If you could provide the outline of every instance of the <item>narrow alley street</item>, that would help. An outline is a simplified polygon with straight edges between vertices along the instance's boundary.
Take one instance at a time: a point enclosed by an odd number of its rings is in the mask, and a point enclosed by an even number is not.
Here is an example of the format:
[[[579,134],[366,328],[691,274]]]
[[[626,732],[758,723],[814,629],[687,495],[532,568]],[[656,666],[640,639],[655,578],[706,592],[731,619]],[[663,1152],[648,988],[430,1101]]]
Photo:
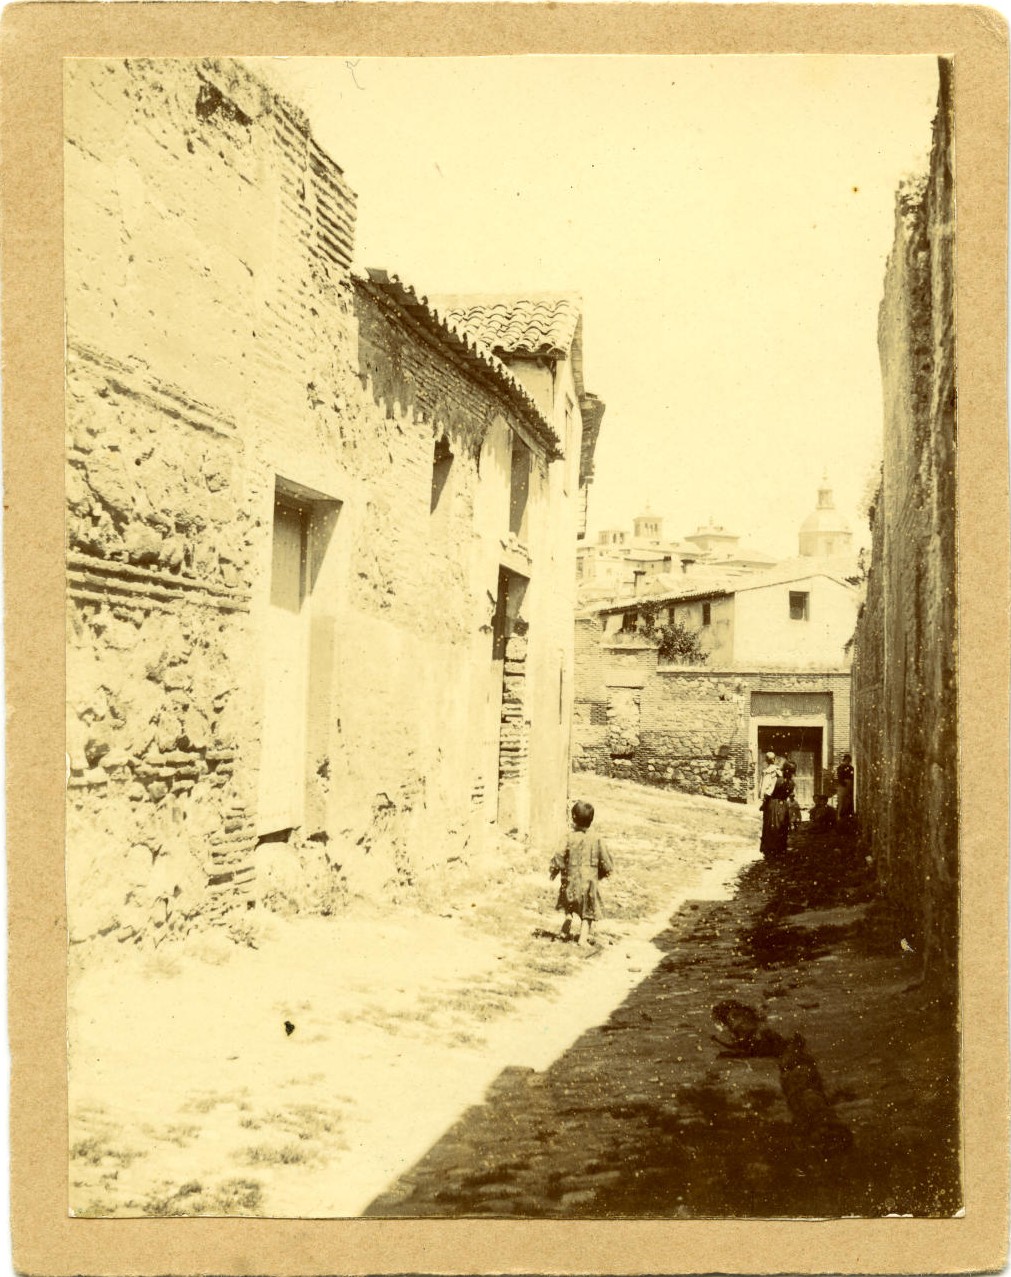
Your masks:
[[[71,1205],[77,1214],[672,1216],[951,1212],[958,1207],[954,1151],[939,1145],[932,1131],[949,1124],[954,1065],[942,1013],[914,983],[914,963],[869,902],[866,866],[830,840],[773,867],[757,861],[755,809],[579,775],[573,789],[597,804],[599,829],[618,859],[597,950],[559,943],[545,853],[520,851],[496,873],[418,907],[315,919],[260,918],[254,948],[205,939],[143,957],[134,950],[76,972],[70,999],[109,1008],[101,1021],[78,1022],[71,1078]],[[739,1059],[721,1053],[711,1007],[729,999],[757,1008],[768,1031],[803,1035],[806,1049],[777,1061],[750,1040]],[[736,897],[726,889],[744,871]]]

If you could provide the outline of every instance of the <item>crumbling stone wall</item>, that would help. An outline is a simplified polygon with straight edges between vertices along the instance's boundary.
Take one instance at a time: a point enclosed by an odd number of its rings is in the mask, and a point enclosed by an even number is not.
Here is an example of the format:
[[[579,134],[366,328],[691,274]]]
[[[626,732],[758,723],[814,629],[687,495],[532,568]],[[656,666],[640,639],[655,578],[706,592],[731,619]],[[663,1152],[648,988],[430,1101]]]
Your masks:
[[[66,66],[67,309],[68,781],[67,869],[73,939],[113,932],[121,941],[187,929],[198,916],[220,920],[249,894],[255,838],[252,773],[236,763],[238,749],[257,728],[241,683],[253,660],[249,619],[257,530],[245,469],[256,438],[247,417],[255,389],[253,326],[263,314],[265,251],[277,221],[274,199],[283,195],[317,226],[316,193],[335,186],[354,209],[335,167],[314,154],[307,127],[239,69],[226,63],[68,62]],[[301,244],[300,266],[345,264],[350,243],[326,247],[319,232]],[[279,320],[287,304],[275,294],[270,301]]]
[[[253,729],[241,696],[241,673],[251,660],[247,620],[251,586],[250,548],[253,529],[235,469],[241,451],[232,422],[134,367],[78,344],[68,351],[67,386],[68,599],[71,605],[68,650],[68,867],[78,929],[86,934],[113,930],[122,941],[149,929],[186,930],[197,912],[217,919],[249,892],[254,834],[250,783],[234,773],[237,743]],[[112,849],[125,850],[125,864]]]
[[[356,201],[338,166],[318,148],[303,117],[229,60],[69,61],[66,69],[68,645],[68,893],[71,937],[155,938],[213,920],[233,922],[253,902],[329,910],[351,893],[389,898],[409,890],[430,867],[475,851],[488,828],[483,789],[494,592],[508,534],[508,494],[496,469],[478,464],[492,428],[507,438],[523,426],[491,381],[356,286],[349,274]],[[280,482],[311,507],[307,646],[308,714],[304,821],[285,841],[261,842],[257,822],[275,497]],[[530,487],[531,556],[540,574],[530,607],[525,668],[553,673],[527,681],[522,706],[525,741],[534,729],[559,768],[564,765],[568,736],[558,720],[558,665],[571,618],[558,614],[567,563],[544,552],[558,513],[548,508],[547,459],[534,455]],[[433,455],[440,438],[454,451],[453,479],[437,509],[432,504]],[[488,529],[475,513],[501,507],[504,526]]]
[[[666,669],[659,671],[648,689],[644,727],[640,739],[636,768],[641,779],[687,792],[744,801],[747,796],[751,775],[747,728],[748,701],[743,682],[731,675],[701,674],[693,670],[678,671]]]
[[[958,929],[957,723],[956,715],[955,408],[951,62],[941,61],[938,105],[928,175],[901,185],[897,194],[895,240],[887,267],[879,321],[879,341],[884,393],[884,433],[882,483],[872,515],[873,540],[866,597],[855,638],[853,700],[857,806],[861,828],[869,840],[882,885],[904,919],[912,946],[923,955],[928,969],[951,978],[956,961]]]

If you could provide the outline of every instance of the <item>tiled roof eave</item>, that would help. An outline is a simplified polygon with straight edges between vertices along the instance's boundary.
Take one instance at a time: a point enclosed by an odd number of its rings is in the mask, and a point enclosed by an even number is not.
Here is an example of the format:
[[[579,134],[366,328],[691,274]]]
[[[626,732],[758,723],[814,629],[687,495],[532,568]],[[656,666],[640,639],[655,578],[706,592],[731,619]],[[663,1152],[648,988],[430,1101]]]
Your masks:
[[[679,602],[690,602],[731,596],[735,591],[714,588],[709,590],[700,590],[696,592],[680,592],[672,594],[633,597],[621,602],[610,603],[604,606],[589,605],[593,611],[599,614],[606,614],[628,611],[646,604],[667,604]]]
[[[581,390],[581,299],[577,293],[551,293],[527,292],[512,294],[448,294],[429,297],[429,304],[444,319],[505,359],[543,359],[554,362],[568,358],[572,359],[577,388]]]
[[[543,346],[538,348],[510,347],[495,345],[492,349],[496,356],[504,361],[509,358],[557,360],[567,358],[568,352],[557,347],[549,346]],[[465,325],[457,322],[454,326],[457,332],[469,332]]]
[[[380,270],[369,268],[366,275],[354,275],[355,283],[372,297],[390,304],[414,321],[435,343],[455,356],[477,379],[496,391],[518,415],[536,443],[543,448],[549,461],[561,459],[564,455],[560,439],[529,393],[494,352],[474,339],[472,335],[453,326],[429,306],[426,297],[418,294],[412,286],[393,274]]]

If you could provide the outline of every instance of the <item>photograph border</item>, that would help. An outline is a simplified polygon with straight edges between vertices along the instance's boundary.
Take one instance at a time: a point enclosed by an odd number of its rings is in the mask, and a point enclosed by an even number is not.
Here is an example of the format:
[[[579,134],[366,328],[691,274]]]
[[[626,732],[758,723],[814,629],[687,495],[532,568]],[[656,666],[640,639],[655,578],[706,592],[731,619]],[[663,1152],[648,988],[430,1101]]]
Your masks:
[[[6,8],[2,26],[3,280],[9,997],[12,1228],[16,1269],[29,1274],[368,1273],[939,1272],[1000,1269],[1007,1251],[1008,1143],[1007,1079],[1008,539],[1006,372],[1007,26],[996,10],[966,6],[537,4],[193,4],[165,3],[23,3]],[[954,58],[957,278],[960,821],[962,960],[964,1214],[953,1220],[659,1221],[72,1219],[67,1215],[66,926],[64,847],[65,570],[64,529],[62,59],[91,56],[471,56],[526,53],[833,54],[929,53]]]

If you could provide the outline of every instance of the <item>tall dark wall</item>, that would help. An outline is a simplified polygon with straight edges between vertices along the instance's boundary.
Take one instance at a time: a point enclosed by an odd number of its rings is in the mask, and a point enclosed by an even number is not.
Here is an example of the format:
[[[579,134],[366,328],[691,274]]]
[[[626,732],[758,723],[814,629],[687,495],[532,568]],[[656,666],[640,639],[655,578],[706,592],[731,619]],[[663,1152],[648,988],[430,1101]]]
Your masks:
[[[860,824],[870,839],[881,884],[903,919],[912,944],[932,974],[954,977],[958,940],[958,866],[955,505],[954,222],[952,163],[951,63],[943,61],[928,175],[900,186],[896,202],[896,234],[887,269],[878,325],[884,408],[882,483],[872,516],[873,541],[867,595],[856,633],[853,672],[853,732]]]

